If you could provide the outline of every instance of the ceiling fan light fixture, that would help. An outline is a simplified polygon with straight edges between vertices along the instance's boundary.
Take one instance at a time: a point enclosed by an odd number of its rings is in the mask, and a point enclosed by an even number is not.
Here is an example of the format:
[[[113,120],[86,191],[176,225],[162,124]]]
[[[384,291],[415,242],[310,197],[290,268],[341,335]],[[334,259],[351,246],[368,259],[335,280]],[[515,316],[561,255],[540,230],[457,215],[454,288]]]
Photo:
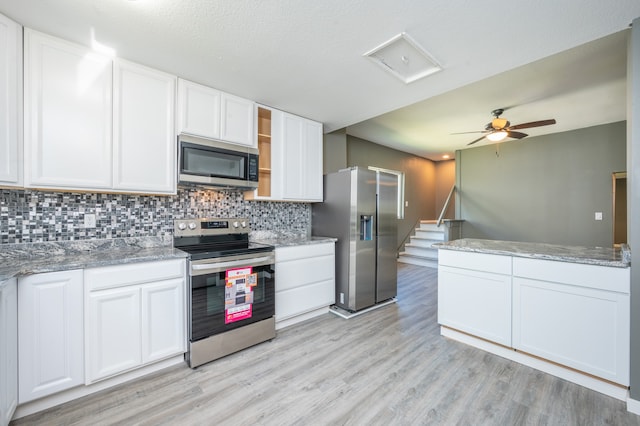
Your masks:
[[[429,54],[411,37],[406,33],[403,32],[395,36],[386,42],[365,53],[363,56],[365,56],[402,81],[407,84],[442,70],[442,68],[434,58]]]
[[[486,135],[486,138],[492,142],[499,142],[503,140],[508,136],[508,132],[507,132],[503,130],[501,131],[493,132]]]

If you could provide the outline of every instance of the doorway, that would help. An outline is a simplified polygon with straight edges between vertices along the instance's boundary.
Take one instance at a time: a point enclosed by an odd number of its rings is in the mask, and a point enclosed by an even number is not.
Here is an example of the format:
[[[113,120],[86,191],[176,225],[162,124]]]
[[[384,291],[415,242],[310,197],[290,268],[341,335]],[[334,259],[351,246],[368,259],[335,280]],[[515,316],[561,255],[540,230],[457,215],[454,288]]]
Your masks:
[[[627,172],[612,172],[613,198],[613,240],[614,246],[627,243],[627,188]]]

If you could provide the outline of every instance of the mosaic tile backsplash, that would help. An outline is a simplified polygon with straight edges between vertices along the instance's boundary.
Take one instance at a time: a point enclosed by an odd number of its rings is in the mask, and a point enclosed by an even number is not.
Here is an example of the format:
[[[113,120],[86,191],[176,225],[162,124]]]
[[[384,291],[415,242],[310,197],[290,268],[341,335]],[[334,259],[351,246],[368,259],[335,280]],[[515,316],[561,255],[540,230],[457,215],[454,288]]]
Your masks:
[[[309,235],[311,227],[311,205],[306,203],[296,203],[253,201],[244,201],[242,192],[230,190],[214,191],[196,188],[179,188],[176,196],[153,196],[122,194],[72,193],[0,189],[0,244],[133,237],[164,236],[173,234],[173,219],[203,217],[248,217],[251,222],[251,229],[255,231],[267,230]],[[84,214],[96,214],[96,228],[85,228]]]

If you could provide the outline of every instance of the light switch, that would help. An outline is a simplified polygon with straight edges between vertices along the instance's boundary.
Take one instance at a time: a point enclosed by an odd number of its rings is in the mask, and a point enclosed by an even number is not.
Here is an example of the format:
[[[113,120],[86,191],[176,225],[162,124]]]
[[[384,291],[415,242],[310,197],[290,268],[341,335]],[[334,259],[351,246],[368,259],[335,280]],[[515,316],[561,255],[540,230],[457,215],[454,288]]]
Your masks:
[[[600,221],[604,220],[603,219],[602,212],[595,212],[595,220]]]

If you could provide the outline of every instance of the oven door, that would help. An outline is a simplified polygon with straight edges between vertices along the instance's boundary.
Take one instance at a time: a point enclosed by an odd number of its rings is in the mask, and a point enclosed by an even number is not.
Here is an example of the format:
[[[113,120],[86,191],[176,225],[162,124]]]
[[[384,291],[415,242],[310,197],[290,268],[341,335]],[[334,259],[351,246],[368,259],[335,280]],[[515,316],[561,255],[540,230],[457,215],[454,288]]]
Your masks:
[[[275,257],[273,251],[254,254],[243,254],[220,258],[199,260],[190,262],[190,341],[195,341],[272,317],[275,313],[275,276],[274,269]]]

